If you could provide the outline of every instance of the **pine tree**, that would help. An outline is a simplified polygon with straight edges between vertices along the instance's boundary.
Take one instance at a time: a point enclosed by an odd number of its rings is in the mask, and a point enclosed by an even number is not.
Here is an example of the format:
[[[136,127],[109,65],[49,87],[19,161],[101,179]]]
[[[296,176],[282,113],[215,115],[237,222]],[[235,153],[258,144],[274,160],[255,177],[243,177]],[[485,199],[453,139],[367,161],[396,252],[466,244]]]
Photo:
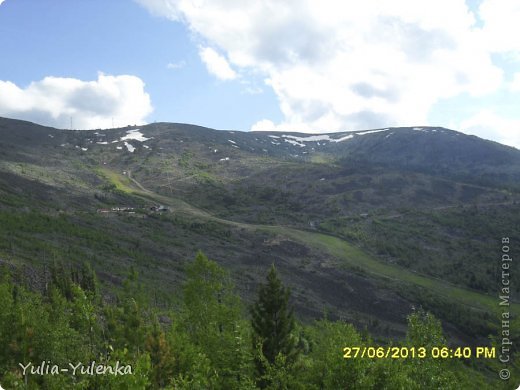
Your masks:
[[[296,359],[298,352],[296,345],[296,340],[292,333],[295,328],[295,323],[293,311],[289,306],[290,289],[284,287],[276,272],[274,265],[272,265],[268,275],[266,284],[262,285],[259,290],[258,300],[251,309],[253,334],[253,345],[257,350],[260,346],[260,354],[256,359],[258,373],[261,379],[267,371],[265,363],[273,365],[277,362],[277,357],[283,357],[283,361],[289,364],[293,363]]]
[[[83,262],[80,271],[79,284],[82,289],[93,297],[98,299],[99,295],[99,283],[95,272],[89,262]]]
[[[51,286],[54,286],[60,293],[63,296],[68,300],[72,300],[72,289],[73,279],[72,281],[70,270],[67,270],[63,262],[58,262],[54,261],[51,266]]]

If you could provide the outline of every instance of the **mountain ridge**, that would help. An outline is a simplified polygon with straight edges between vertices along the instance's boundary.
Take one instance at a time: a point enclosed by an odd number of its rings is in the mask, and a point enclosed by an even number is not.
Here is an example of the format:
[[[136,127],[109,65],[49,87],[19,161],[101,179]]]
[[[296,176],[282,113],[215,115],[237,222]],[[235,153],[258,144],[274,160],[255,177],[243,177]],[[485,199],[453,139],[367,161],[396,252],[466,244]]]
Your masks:
[[[480,310],[462,305],[473,291],[486,303],[494,289],[493,235],[505,229],[517,235],[519,194],[517,180],[520,170],[520,151],[442,128],[398,128],[324,134],[219,130],[184,124],[159,123],[106,130],[60,130],[0,117],[0,217],[8,230],[0,230],[0,256],[15,264],[25,264],[37,271],[53,257],[71,261],[90,261],[101,274],[108,292],[130,265],[138,268],[148,287],[172,294],[171,286],[183,279],[182,264],[199,248],[231,270],[242,294],[247,298],[258,283],[263,267],[275,262],[294,291],[298,311],[314,318],[326,307],[337,317],[349,319],[361,327],[370,325],[372,331],[383,335],[386,327],[371,325],[376,318],[387,326],[391,334],[402,332],[406,308],[419,304],[431,309],[460,336],[483,337],[493,326]],[[366,307],[360,289],[363,283],[371,289],[370,300],[384,303],[385,311]],[[443,280],[461,290],[450,299],[437,280]],[[448,152],[427,155],[435,138]],[[156,214],[150,207],[165,203],[171,210]],[[113,208],[131,208],[133,214],[109,210]],[[461,156],[445,162],[451,152],[456,151]],[[48,241],[33,240],[32,233]]]

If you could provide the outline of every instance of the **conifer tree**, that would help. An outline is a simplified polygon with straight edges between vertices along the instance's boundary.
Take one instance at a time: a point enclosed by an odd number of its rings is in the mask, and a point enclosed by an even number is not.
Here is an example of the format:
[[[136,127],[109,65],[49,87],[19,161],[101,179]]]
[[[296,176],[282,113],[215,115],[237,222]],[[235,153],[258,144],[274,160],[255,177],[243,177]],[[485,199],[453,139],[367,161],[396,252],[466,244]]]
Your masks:
[[[67,300],[72,300],[72,286],[73,282],[71,277],[71,273],[67,270],[63,262],[58,262],[54,261],[51,266],[51,286],[56,287],[63,297],[64,296]]]
[[[277,361],[277,356],[281,355],[287,364],[293,363],[296,359],[298,352],[296,345],[296,340],[292,334],[295,328],[295,323],[293,311],[289,306],[290,289],[284,287],[278,276],[273,263],[268,275],[266,284],[262,285],[259,290],[258,300],[253,306],[251,310],[252,317],[253,339],[254,349],[260,347],[260,353],[263,355],[257,357],[257,366],[258,374],[262,377],[266,371],[265,363],[272,365]]]
[[[86,292],[91,295],[95,298],[98,298],[99,294],[99,283],[95,272],[89,262],[83,262],[80,271],[79,286]]]

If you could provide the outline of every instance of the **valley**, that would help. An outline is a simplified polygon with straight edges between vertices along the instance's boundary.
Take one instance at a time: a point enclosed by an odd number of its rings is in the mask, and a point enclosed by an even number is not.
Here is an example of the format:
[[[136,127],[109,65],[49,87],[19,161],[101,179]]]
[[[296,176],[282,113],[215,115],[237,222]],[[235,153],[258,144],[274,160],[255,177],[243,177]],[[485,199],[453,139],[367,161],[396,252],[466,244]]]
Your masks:
[[[1,263],[21,268],[36,288],[44,283],[43,270],[53,261],[90,262],[99,273],[107,295],[121,283],[130,267],[137,269],[144,284],[164,301],[164,305],[174,305],[186,261],[199,249],[229,270],[245,302],[250,302],[269,265],[274,263],[291,289],[297,312],[307,321],[324,316],[344,319],[380,337],[402,337],[407,316],[415,307],[423,307],[441,318],[455,343],[479,343],[499,325],[496,292],[497,274],[494,247],[503,235],[518,236],[520,157],[516,150],[440,128],[404,128],[321,135],[254,133],[219,131],[182,124],[152,124],[142,127],[89,131],[59,130],[2,118],[0,128],[2,132],[0,178],[2,229]],[[448,158],[444,153],[425,155],[422,145],[437,145],[439,136],[446,145],[459,151]],[[136,208],[136,215],[100,216],[95,210],[122,206]],[[154,214],[147,211],[154,205],[168,206],[168,212]],[[516,314],[520,306],[515,300],[512,309]]]

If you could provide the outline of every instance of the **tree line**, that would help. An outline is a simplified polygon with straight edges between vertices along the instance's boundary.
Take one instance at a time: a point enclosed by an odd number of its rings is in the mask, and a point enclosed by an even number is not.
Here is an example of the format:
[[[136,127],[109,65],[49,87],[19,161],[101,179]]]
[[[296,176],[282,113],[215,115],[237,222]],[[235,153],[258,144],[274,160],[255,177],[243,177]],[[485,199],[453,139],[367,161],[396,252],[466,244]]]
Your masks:
[[[343,347],[379,346],[368,334],[359,332],[350,323],[321,319],[306,325],[298,321],[291,306],[290,291],[283,283],[274,265],[269,269],[265,282],[259,287],[257,299],[250,307],[246,307],[236,292],[229,274],[215,262],[200,252],[187,266],[180,308],[166,311],[153,305],[136,272],[132,270],[114,298],[108,299],[102,296],[95,273],[88,265],[75,270],[56,263],[51,269],[49,282],[43,291],[34,291],[12,280],[7,271],[3,269],[0,293],[0,385],[7,389],[211,389],[442,389],[498,388],[499,384],[480,374],[470,366],[454,359],[395,359],[343,358]],[[417,311],[410,314],[406,339],[396,345],[428,347],[446,343],[439,320],[429,313]],[[111,375],[32,374],[22,367],[41,365],[43,361],[48,366],[66,367],[80,363],[114,367],[118,364],[131,366],[131,374]]]

